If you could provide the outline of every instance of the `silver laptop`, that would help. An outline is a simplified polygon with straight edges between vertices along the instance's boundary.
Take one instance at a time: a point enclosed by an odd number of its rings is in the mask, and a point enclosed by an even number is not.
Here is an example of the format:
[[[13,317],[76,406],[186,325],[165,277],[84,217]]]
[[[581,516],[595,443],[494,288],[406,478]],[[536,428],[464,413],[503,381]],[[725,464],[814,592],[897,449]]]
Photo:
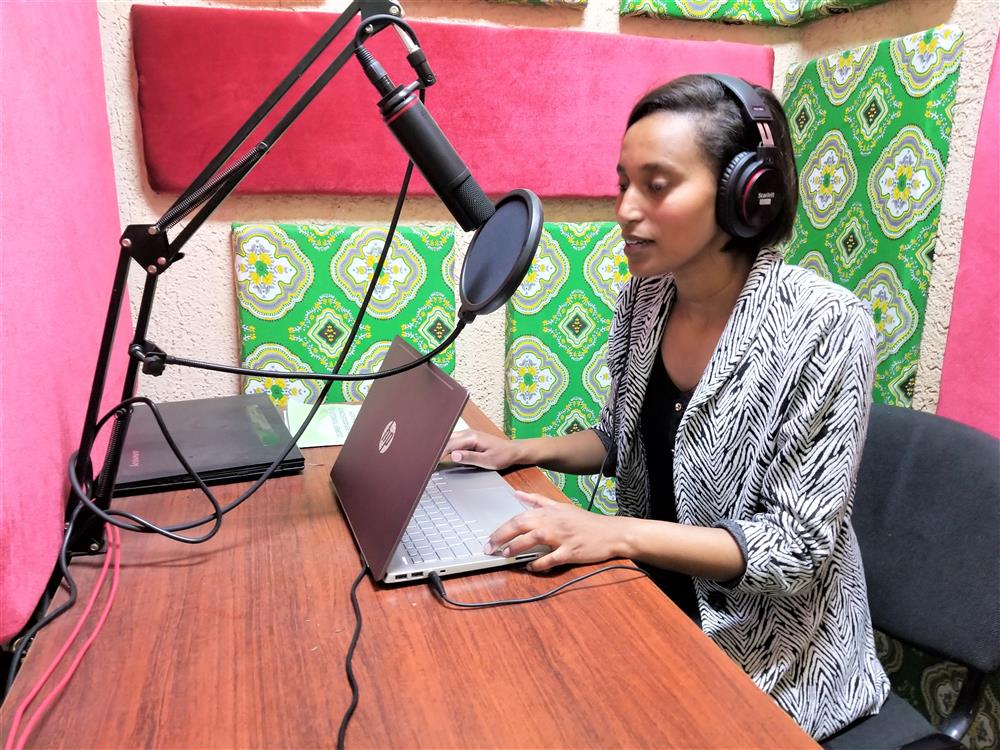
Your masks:
[[[440,463],[441,455],[469,396],[463,387],[430,362],[395,376],[374,381],[330,474],[335,491],[358,547],[374,578],[389,583],[425,578],[433,571],[443,576],[520,563],[539,557],[546,548],[538,548],[512,558],[483,554],[484,545],[491,531],[525,509],[498,472]],[[420,355],[398,336],[391,344],[381,368],[394,368],[416,359]]]

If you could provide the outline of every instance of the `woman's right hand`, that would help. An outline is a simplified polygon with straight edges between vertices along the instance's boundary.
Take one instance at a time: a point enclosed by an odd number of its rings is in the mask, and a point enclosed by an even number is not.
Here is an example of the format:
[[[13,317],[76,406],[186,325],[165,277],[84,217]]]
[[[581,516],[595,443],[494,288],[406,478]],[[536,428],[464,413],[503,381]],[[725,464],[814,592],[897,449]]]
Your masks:
[[[462,430],[452,435],[445,448],[445,456],[456,463],[471,465],[487,469],[500,470],[524,461],[517,447],[516,442],[506,438],[474,430]]]

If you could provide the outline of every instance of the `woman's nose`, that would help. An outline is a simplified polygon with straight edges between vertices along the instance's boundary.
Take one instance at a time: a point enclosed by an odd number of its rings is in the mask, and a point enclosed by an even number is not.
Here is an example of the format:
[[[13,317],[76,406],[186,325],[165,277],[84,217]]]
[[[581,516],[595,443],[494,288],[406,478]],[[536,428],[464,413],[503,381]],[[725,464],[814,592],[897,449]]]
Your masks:
[[[642,219],[642,215],[640,203],[633,187],[629,185],[619,196],[616,208],[616,217],[619,224],[624,225],[637,222]]]

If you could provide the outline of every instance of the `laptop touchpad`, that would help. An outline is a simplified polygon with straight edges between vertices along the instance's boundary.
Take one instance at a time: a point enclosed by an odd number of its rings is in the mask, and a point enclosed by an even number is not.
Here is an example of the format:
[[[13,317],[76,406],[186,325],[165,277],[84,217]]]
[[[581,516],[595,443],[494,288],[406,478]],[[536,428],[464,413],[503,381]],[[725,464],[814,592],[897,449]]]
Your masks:
[[[443,464],[439,466],[438,473],[442,475],[453,489],[460,489],[462,493],[477,490],[492,490],[501,489],[510,492],[514,491],[510,487],[496,471],[484,470],[476,467],[458,466],[451,464]]]

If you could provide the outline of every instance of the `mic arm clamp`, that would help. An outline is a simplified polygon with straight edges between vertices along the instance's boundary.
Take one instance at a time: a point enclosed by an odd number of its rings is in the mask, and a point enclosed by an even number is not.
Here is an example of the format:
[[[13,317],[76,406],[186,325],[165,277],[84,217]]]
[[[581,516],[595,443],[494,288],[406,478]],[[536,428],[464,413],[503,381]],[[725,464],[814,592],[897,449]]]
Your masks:
[[[129,356],[142,363],[142,372],[149,375],[156,376],[162,375],[166,365],[167,353],[151,341],[146,340],[131,344],[129,348]]]

